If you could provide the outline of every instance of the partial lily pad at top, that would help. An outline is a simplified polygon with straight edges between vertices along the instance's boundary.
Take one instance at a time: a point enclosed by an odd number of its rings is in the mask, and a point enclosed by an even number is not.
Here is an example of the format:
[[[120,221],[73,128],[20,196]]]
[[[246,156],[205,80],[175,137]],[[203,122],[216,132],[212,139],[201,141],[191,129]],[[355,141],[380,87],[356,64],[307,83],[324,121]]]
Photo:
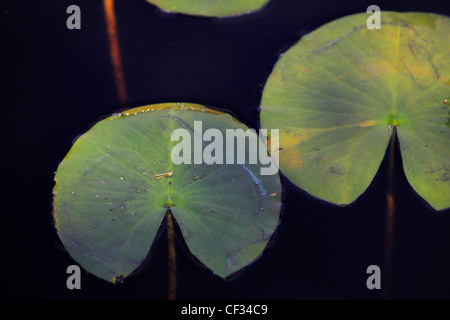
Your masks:
[[[266,5],[270,0],[187,0],[146,0],[149,2],[157,6],[164,11],[175,12],[192,15],[196,15],[214,17],[223,17],[240,15],[249,13],[260,9]]]
[[[278,60],[264,88],[261,105],[261,126],[268,129],[279,128],[279,169],[294,183],[312,195],[336,204],[348,204],[358,198],[367,188],[377,172],[386,150],[394,125],[397,129],[405,173],[409,182],[418,194],[437,210],[450,207],[450,129],[448,125],[449,105],[445,101],[450,95],[450,18],[440,15],[424,13],[400,13],[381,11],[381,29],[368,29],[366,24],[369,14],[356,14],[333,21],[306,35]]]
[[[225,277],[247,265],[260,256],[278,223],[281,203],[281,188],[279,175],[260,175],[261,164],[174,164],[171,160],[171,151],[178,141],[172,141],[171,136],[174,129],[183,128],[192,134],[192,140],[200,138],[193,134],[194,121],[202,121],[203,131],[209,128],[215,128],[224,134],[226,129],[248,129],[227,114],[218,112],[199,105],[167,103],[147,106],[129,110],[100,121],[78,139],[59,166],[55,176],[54,199],[54,213],[55,225],[60,239],[71,256],[88,271],[99,277],[112,282],[127,276],[141,265],[148,253],[166,212],[170,208],[191,253],[216,274]]]

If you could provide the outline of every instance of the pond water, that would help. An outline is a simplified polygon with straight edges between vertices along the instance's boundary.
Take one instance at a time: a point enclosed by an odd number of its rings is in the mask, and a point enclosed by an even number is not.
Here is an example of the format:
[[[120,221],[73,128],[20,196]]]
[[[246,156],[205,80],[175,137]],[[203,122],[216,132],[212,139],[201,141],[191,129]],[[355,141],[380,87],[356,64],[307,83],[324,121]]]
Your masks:
[[[53,173],[71,146],[71,141],[105,116],[129,108],[160,102],[193,102],[226,110],[249,127],[259,128],[258,108],[264,84],[277,58],[303,35],[328,22],[348,14],[366,11],[368,5],[357,1],[302,1],[274,0],[263,10],[247,16],[224,19],[203,18],[165,13],[143,0],[115,1],[115,15],[125,91],[118,95],[102,2],[60,1],[43,1],[25,6],[10,2],[2,5],[1,24],[7,31],[4,40],[7,49],[2,58],[0,78],[3,95],[3,136],[8,138],[4,145],[5,150],[12,150],[5,160],[4,168],[11,186],[6,194],[5,211],[9,212],[4,221],[6,251],[14,263],[4,266],[9,297],[54,299],[65,298],[118,298],[165,299],[167,295],[167,241],[164,227],[153,246],[148,260],[140,271],[117,287],[82,271],[82,291],[66,289],[67,267],[75,263],[63,249],[52,226],[52,203]],[[382,299],[382,290],[367,290],[367,269],[371,264],[383,267],[387,178],[387,164],[385,160],[368,190],[353,204],[347,207],[338,207],[313,198],[283,178],[284,198],[281,223],[263,257],[231,279],[224,281],[214,276],[191,257],[178,231],[177,267],[178,299]],[[390,296],[394,298],[450,298],[450,231],[450,211],[434,213],[411,189],[402,171],[401,158],[397,157],[395,168],[395,217]],[[425,11],[450,15],[449,5],[435,5],[431,2],[399,1],[394,5],[379,1],[380,10]],[[81,8],[81,30],[66,29],[66,7],[75,3]]]

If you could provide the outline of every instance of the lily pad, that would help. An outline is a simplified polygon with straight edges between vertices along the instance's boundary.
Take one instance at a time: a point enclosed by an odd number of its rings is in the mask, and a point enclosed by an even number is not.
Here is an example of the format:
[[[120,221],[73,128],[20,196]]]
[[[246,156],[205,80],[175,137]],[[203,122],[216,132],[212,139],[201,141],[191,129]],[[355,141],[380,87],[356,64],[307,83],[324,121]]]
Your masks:
[[[240,15],[249,13],[260,9],[266,5],[270,0],[188,0],[190,1],[182,0],[146,0],[149,2],[157,6],[165,11],[181,13],[185,14],[215,17],[223,17]]]
[[[247,265],[260,256],[278,223],[281,203],[281,189],[279,175],[260,175],[261,164],[214,164],[174,164],[171,159],[172,149],[181,142],[171,140],[174,129],[183,128],[192,134],[192,143],[199,137],[193,133],[194,121],[202,121],[202,129],[215,128],[225,135],[225,129],[237,129],[248,130],[246,126],[233,119],[230,115],[212,110],[199,105],[170,103],[153,105],[132,109],[112,116],[99,122],[77,140],[58,168],[55,178],[54,197],[54,213],[55,225],[60,239],[71,256],[88,271],[99,277],[112,282],[127,276],[141,265],[148,253],[166,212],[170,208],[190,251],[202,263],[216,274],[225,277]]]
[[[377,172],[386,150],[394,125],[397,127],[405,174],[409,182],[418,194],[437,210],[450,207],[450,129],[448,124],[450,87],[450,18],[440,15],[424,13],[400,13],[381,11],[381,29],[368,29],[366,24],[369,14],[356,14],[335,20],[306,35],[283,55],[276,64],[264,88],[261,105],[261,127],[266,128],[276,128],[280,130],[279,169],[294,183],[312,195],[336,204],[348,204],[358,198],[367,188]]]

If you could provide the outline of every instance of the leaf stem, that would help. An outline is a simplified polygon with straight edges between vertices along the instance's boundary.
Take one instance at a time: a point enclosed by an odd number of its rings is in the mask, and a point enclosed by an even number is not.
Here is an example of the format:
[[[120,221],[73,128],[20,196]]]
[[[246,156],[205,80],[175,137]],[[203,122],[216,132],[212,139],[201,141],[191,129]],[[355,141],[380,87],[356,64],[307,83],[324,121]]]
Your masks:
[[[169,206],[167,213],[167,229],[168,251],[168,300],[176,300],[176,248],[174,232],[173,217],[170,207]]]
[[[386,204],[385,237],[384,271],[382,289],[383,287],[383,299],[390,299],[391,293],[391,285],[392,281],[391,277],[392,271],[393,242],[394,230],[395,201],[394,200],[395,178],[394,169],[395,171],[396,150],[397,136],[397,130],[395,124],[393,127],[393,131],[389,147],[388,157],[387,180]]]
[[[116,24],[115,12],[114,5],[114,0],[103,0],[107,29],[110,48],[110,54],[111,56],[118,97],[120,103],[125,104],[127,99],[127,95],[126,91],[125,80],[122,69],[120,49],[117,29]]]

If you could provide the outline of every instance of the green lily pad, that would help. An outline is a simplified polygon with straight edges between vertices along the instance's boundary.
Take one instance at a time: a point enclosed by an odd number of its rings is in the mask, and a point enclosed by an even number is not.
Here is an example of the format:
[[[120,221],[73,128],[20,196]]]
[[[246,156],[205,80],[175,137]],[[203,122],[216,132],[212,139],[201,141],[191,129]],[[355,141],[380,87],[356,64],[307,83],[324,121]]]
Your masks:
[[[173,164],[170,152],[182,141],[172,141],[171,136],[174,129],[183,128],[192,134],[192,139],[199,139],[193,133],[194,121],[202,121],[203,132],[210,128],[215,128],[225,135],[225,129],[248,129],[227,114],[193,104],[158,104],[134,109],[117,114],[99,122],[77,140],[58,168],[55,178],[54,197],[54,213],[55,225],[60,239],[71,256],[88,271],[99,277],[112,282],[125,277],[138,268],[146,258],[166,211],[170,207],[190,251],[207,267],[220,277],[225,277],[247,265],[260,256],[278,223],[281,203],[281,189],[279,175],[260,175],[261,163],[239,164]]]
[[[149,2],[157,6],[165,11],[183,13],[183,14],[207,16],[214,17],[223,17],[240,15],[249,13],[260,9],[267,4],[271,0],[188,0],[190,1],[182,0],[146,0]]]
[[[264,88],[261,105],[261,128],[278,128],[280,132],[279,169],[293,182],[312,195],[336,204],[347,204],[352,202],[364,192],[373,179],[383,158],[394,126],[397,128],[406,177],[415,191],[433,207],[438,210],[450,207],[450,129],[448,124],[450,87],[450,18],[440,15],[424,13],[400,13],[381,11],[381,29],[370,30],[366,26],[368,14],[355,14],[331,22],[305,36],[282,56],[276,64]]]

